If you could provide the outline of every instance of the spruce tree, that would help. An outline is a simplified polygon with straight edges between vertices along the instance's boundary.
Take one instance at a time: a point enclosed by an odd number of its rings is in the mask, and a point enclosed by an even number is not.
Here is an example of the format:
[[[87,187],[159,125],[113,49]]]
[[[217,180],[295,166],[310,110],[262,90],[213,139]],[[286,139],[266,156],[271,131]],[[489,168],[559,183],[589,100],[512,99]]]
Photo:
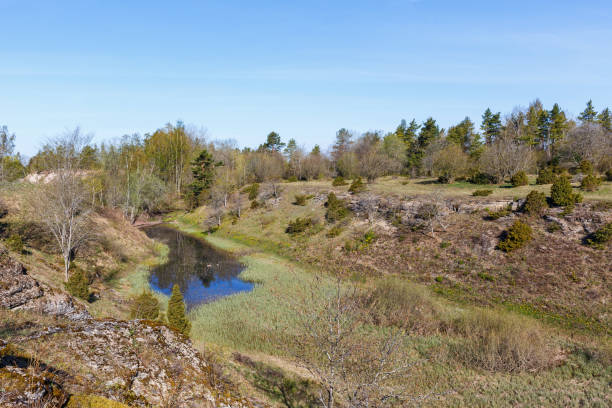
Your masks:
[[[482,121],[481,128],[487,144],[490,144],[494,141],[500,136],[502,128],[501,119],[501,113],[499,112],[493,114],[491,110],[488,107],[482,116]]]
[[[566,132],[568,127],[566,115],[561,109],[556,102],[549,113],[550,128],[549,126],[549,136],[550,144],[554,146],[557,143],[564,138]]]
[[[602,126],[602,127],[608,131],[612,131],[612,117],[609,108],[605,108],[605,109],[601,111],[597,117],[597,123]]]
[[[172,289],[172,294],[168,304],[167,317],[169,325],[187,336],[189,335],[191,324],[186,318],[185,309],[185,304],[179,287],[176,283]]]
[[[597,117],[597,113],[594,108],[592,102],[592,100],[589,100],[585,109],[578,117],[578,119],[584,123],[593,123]]]
[[[528,109],[526,116],[526,124],[523,137],[521,138],[523,142],[530,146],[534,146],[538,143],[539,123],[540,118],[540,114],[543,110],[543,106],[539,99],[537,99],[531,103]]]
[[[221,163],[215,163],[212,155],[205,149],[200,152],[200,153],[191,163],[191,169],[194,180],[189,186],[189,192],[188,199],[192,207],[197,207],[200,203],[200,197],[202,193],[210,188],[214,180],[214,169],[216,165],[221,165]]]

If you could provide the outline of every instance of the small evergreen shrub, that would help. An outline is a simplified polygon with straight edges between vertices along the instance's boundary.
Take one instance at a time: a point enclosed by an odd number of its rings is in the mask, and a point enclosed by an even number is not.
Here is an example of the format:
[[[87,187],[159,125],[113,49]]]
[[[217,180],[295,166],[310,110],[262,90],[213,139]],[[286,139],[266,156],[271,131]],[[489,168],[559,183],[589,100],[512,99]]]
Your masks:
[[[438,177],[438,182],[442,184],[448,184],[452,182],[453,180],[453,178],[451,174],[447,173],[444,173],[439,176]]]
[[[349,213],[349,211],[345,204],[343,200],[338,199],[334,192],[329,192],[326,204],[325,202],[325,206],[327,209],[325,216],[328,223],[333,223],[342,219],[346,217]]]
[[[16,234],[11,234],[5,241],[7,247],[11,250],[18,253],[23,253],[25,249],[25,247],[22,239],[20,235]]]
[[[75,269],[69,278],[65,285],[66,289],[70,294],[74,296],[85,300],[89,300],[89,280],[87,276],[83,270],[79,268],[73,268]]]
[[[296,193],[294,202],[293,204],[300,206],[305,206],[307,202],[307,196],[303,194],[297,194]]]
[[[291,176],[286,180],[289,182],[297,182],[298,180],[296,176]]]
[[[254,183],[250,186],[247,187],[242,191],[248,193],[248,199],[251,200],[256,200],[258,196],[259,192],[259,185],[258,183]]]
[[[532,190],[527,196],[522,208],[525,213],[532,215],[542,215],[545,211],[548,206],[545,194],[534,190]]]
[[[516,173],[511,177],[511,183],[513,187],[528,185],[528,178],[525,172],[524,171],[520,171]]]
[[[541,169],[536,180],[536,184],[540,185],[547,184],[552,184],[555,180],[555,175],[552,168],[550,167],[546,167],[542,169]]]
[[[168,303],[167,318],[169,325],[185,335],[188,336],[191,328],[191,324],[187,318],[185,312],[186,308],[183,297],[177,284],[174,284],[171,296]]]
[[[477,190],[472,193],[472,196],[488,196],[492,194],[494,192],[491,190],[487,189],[483,189],[481,190]]]
[[[485,218],[488,220],[496,220],[503,217],[510,215],[512,212],[512,206],[510,203],[507,207],[496,211],[492,211],[488,209],[486,209],[487,215]]]
[[[587,175],[591,175],[593,172],[593,166],[591,162],[587,160],[582,160],[579,165],[579,169],[581,173]]]
[[[159,305],[157,298],[150,293],[146,292],[142,292],[141,294],[133,299],[130,309],[130,319],[141,319],[154,320],[158,318],[160,310]]]
[[[591,238],[587,238],[587,243],[594,248],[603,249],[606,244],[612,241],[612,223],[607,223],[592,234]]]
[[[261,207],[261,203],[255,199],[251,201],[250,208],[252,209],[256,209]]]
[[[601,183],[601,180],[597,177],[592,174],[589,174],[582,178],[580,189],[586,191],[592,192],[598,190]]]
[[[342,176],[338,176],[333,180],[332,185],[333,186],[337,187],[340,186],[344,186],[348,184]]]
[[[338,236],[342,233],[343,229],[340,225],[334,225],[326,234],[327,237],[329,238],[333,238]]]
[[[554,206],[572,206],[576,203],[582,201],[582,198],[580,194],[573,193],[572,187],[568,178],[564,176],[558,176],[551,187],[551,200]]]
[[[299,234],[304,232],[314,224],[311,218],[297,218],[289,223],[285,231],[285,232],[291,235]]]
[[[475,184],[482,185],[491,184],[495,184],[495,178],[492,176],[488,174],[480,172],[474,174],[469,180],[470,183]]]
[[[518,220],[507,230],[502,239],[497,248],[505,252],[510,252],[514,250],[518,249],[522,247],[532,239],[532,230],[530,226],[526,223],[522,221]]]
[[[361,177],[356,178],[358,179],[354,179],[350,186],[348,191],[352,194],[357,194],[362,192],[365,191],[366,187],[361,178]]]
[[[612,181],[612,169],[608,169],[610,170],[607,170],[605,174],[606,176],[607,181]]]

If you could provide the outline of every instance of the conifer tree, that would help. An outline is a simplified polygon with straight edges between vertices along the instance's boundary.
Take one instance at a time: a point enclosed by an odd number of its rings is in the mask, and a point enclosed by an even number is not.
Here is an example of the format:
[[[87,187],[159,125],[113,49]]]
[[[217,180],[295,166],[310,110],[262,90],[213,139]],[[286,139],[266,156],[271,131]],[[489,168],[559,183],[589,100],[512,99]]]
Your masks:
[[[487,108],[482,117],[482,123],[481,128],[487,144],[490,144],[494,141],[500,136],[502,128],[501,119],[501,113],[499,112],[493,114],[489,108]]]
[[[564,138],[566,132],[568,127],[567,119],[565,114],[556,102],[553,107],[549,113],[549,136],[550,144],[554,146],[557,143]]]
[[[590,99],[587,103],[585,110],[578,116],[578,119],[584,123],[593,123],[597,117],[597,113],[594,108],[591,100]]]
[[[199,206],[200,201],[200,197],[203,192],[211,188],[214,180],[214,169],[216,165],[221,165],[221,163],[215,163],[212,155],[205,149],[200,152],[200,153],[191,163],[191,168],[194,180],[189,186],[188,200],[193,207]]]
[[[435,120],[430,116],[423,124],[420,130],[418,137],[408,150],[408,165],[414,169],[420,168],[426,149],[433,141],[440,137],[441,132]]]
[[[266,141],[262,146],[265,150],[275,151],[279,152],[285,145],[285,143],[281,142],[281,139],[279,134],[273,131],[268,134]]]
[[[188,336],[190,331],[191,325],[185,314],[185,304],[179,287],[176,283],[172,289],[172,294],[168,304],[167,317],[169,325],[184,334]]]
[[[601,125],[604,129],[608,131],[612,131],[612,117],[609,108],[605,108],[605,109],[601,111],[597,117],[597,123]]]
[[[543,110],[543,106],[539,99],[537,99],[531,103],[528,109],[526,116],[526,121],[527,121],[522,141],[529,146],[535,146],[538,142],[539,124],[540,114]]]

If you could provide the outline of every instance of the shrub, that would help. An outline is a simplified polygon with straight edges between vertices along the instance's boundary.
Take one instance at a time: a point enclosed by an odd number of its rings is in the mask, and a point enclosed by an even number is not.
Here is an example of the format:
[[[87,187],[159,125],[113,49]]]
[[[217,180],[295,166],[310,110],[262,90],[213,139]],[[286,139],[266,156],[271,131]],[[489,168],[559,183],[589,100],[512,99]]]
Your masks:
[[[295,176],[291,176],[286,180],[289,182],[297,182],[298,180],[299,179]]]
[[[606,176],[607,181],[612,181],[612,169],[608,169],[610,170],[607,170],[605,174]]]
[[[526,223],[522,221],[518,220],[507,230],[498,246],[498,250],[499,249],[505,252],[510,252],[514,250],[522,247],[528,242],[532,239],[532,230],[530,226]]]
[[[519,372],[529,370],[539,370],[547,367],[551,364],[554,357],[553,351],[547,341],[547,337],[538,324],[521,317],[495,311],[482,310],[465,315],[454,321],[453,326],[465,339],[451,348],[454,355],[466,363],[479,368],[491,371],[512,372]]]
[[[607,223],[592,234],[591,238],[587,238],[587,243],[591,246],[599,249],[603,249],[604,245],[612,241],[612,223]]]
[[[601,180],[597,177],[592,174],[588,174],[582,179],[580,188],[585,191],[589,191],[590,192],[598,190],[599,187],[601,183]]]
[[[525,172],[524,171],[520,171],[516,173],[511,177],[511,183],[513,187],[528,185],[528,178]]]
[[[293,204],[300,206],[306,206],[307,196],[303,194],[296,194],[295,196],[295,200]]]
[[[154,320],[158,318],[160,309],[158,300],[153,294],[146,292],[142,292],[141,294],[133,299],[130,310],[130,319],[141,319]]]
[[[9,211],[7,206],[1,201],[0,202],[0,219],[5,217],[8,213]]]
[[[338,199],[334,193],[330,191],[326,204],[325,202],[325,206],[327,209],[325,216],[326,220],[330,223],[333,223],[346,217],[349,213],[349,211],[345,204],[343,200]]]
[[[89,295],[89,280],[87,276],[83,270],[79,268],[75,268],[65,285],[66,288],[69,293],[74,296],[88,301]]]
[[[252,200],[250,206],[251,209],[256,209],[262,206],[260,202],[256,200]]]
[[[472,193],[472,196],[488,196],[492,194],[493,192],[493,191],[488,189],[484,189],[482,190],[477,190]]]
[[[185,310],[186,309],[182,294],[178,285],[175,283],[172,289],[172,294],[169,300],[168,304],[167,317],[169,325],[185,335],[188,336],[192,325],[186,317]]]
[[[333,180],[332,185],[333,186],[344,186],[348,184],[342,176],[338,176]]]
[[[343,229],[340,225],[335,225],[328,231],[326,235],[328,238],[332,238],[336,237],[342,233]]]
[[[508,204],[505,208],[496,211],[492,211],[488,209],[486,209],[487,214],[486,219],[489,220],[496,220],[502,217],[509,216],[512,212],[512,204]]]
[[[18,253],[23,253],[25,248],[24,245],[23,241],[20,235],[16,234],[11,234],[6,240],[5,242],[7,247],[11,250]]]
[[[540,185],[545,184],[552,184],[555,180],[555,175],[552,168],[551,167],[547,167],[542,169],[541,169],[536,180],[536,184]]]
[[[253,200],[257,199],[259,192],[259,184],[254,182],[251,186],[247,187],[242,191],[247,192],[248,192],[248,198],[249,200]]]
[[[571,206],[576,203],[582,201],[582,196],[579,194],[573,193],[571,184],[568,178],[564,176],[558,176],[551,187],[551,200],[554,206]]]
[[[356,179],[354,179],[350,186],[348,191],[352,194],[357,194],[361,192],[365,191],[366,188],[360,176]]]
[[[475,174],[469,179],[469,183],[482,185],[491,184],[495,184],[495,177],[492,176],[488,174],[480,172],[479,172]]]
[[[349,252],[352,251],[356,251],[361,250],[366,248],[377,239],[377,236],[373,230],[367,230],[359,239],[353,240],[348,240],[345,242],[344,249]]]
[[[579,169],[581,173],[587,175],[591,175],[593,172],[593,166],[591,162],[587,160],[582,160],[579,165]]]
[[[534,190],[532,190],[527,196],[522,208],[525,213],[532,215],[542,215],[548,206],[545,194]]]
[[[304,232],[314,224],[311,218],[297,218],[294,220],[289,222],[285,232],[292,235],[299,234]]]

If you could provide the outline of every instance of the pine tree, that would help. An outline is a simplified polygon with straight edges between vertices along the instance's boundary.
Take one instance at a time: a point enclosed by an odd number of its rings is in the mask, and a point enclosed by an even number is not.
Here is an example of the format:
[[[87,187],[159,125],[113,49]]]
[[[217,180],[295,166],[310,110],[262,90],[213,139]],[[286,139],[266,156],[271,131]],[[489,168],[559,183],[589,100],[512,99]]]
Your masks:
[[[189,335],[191,324],[186,318],[185,309],[185,304],[179,287],[176,283],[172,289],[172,293],[168,304],[167,317],[169,325],[187,336]]]
[[[189,186],[189,191],[187,199],[192,207],[197,207],[200,203],[201,194],[212,186],[214,179],[214,169],[216,165],[221,165],[221,163],[215,163],[212,155],[205,149],[200,152],[200,153],[191,163],[191,168],[194,180]]]
[[[482,116],[482,121],[481,128],[487,144],[490,144],[494,141],[500,136],[502,128],[501,119],[501,114],[502,113],[498,112],[494,115],[488,107]]]
[[[353,135],[347,129],[343,128],[338,130],[336,134],[336,140],[332,148],[332,152],[331,154],[333,158],[336,162],[346,153],[350,150],[350,147],[353,142],[351,141]]]
[[[549,140],[550,120],[549,112],[545,110],[541,110],[539,114],[538,119],[538,127],[537,140],[540,146],[545,150],[547,150],[549,144]]]
[[[524,130],[524,134],[521,139],[521,140],[529,146],[535,146],[538,142],[539,126],[540,114],[543,110],[543,106],[540,100],[536,99],[535,101],[531,103],[528,109],[526,117],[526,126]]]
[[[447,135],[448,140],[461,146],[463,151],[475,157],[480,152],[482,145],[479,134],[475,131],[473,122],[467,117],[457,125],[449,128]]]
[[[550,120],[549,136],[550,144],[553,146],[564,138],[568,127],[567,119],[565,114],[556,102],[553,107],[549,113],[549,122]]]
[[[584,123],[593,123],[597,117],[597,113],[594,108],[592,102],[592,100],[589,100],[585,109],[578,117],[578,119]]]
[[[269,133],[267,137],[266,142],[262,145],[263,149],[273,151],[281,151],[281,150],[285,145],[285,143],[281,142],[281,139],[279,134],[273,131]]]
[[[435,120],[430,116],[423,124],[420,130],[418,138],[416,140],[408,150],[408,165],[414,169],[420,168],[422,160],[424,156],[426,148],[435,140],[441,136],[441,132]]]
[[[612,131],[612,116],[609,108],[605,108],[605,109],[601,111],[597,117],[597,123],[601,125],[602,127],[608,131]]]

